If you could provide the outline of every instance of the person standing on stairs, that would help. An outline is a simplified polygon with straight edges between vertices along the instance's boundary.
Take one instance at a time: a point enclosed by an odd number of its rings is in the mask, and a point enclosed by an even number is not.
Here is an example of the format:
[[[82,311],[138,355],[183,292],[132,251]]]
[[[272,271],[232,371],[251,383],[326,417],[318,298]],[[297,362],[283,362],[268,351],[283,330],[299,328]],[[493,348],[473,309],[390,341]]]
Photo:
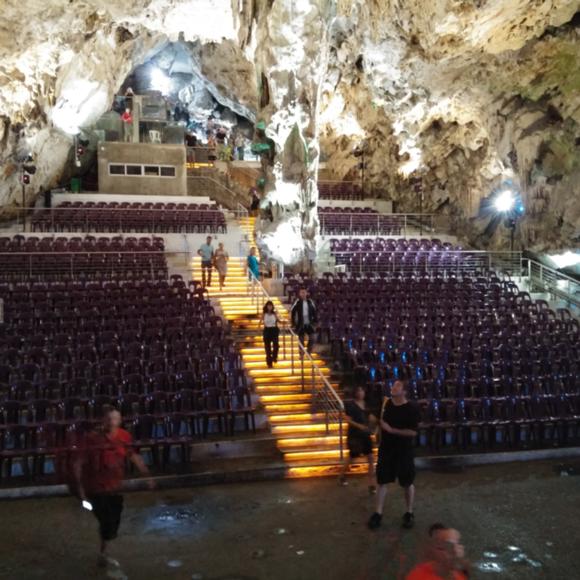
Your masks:
[[[368,466],[369,488],[369,493],[373,494],[376,493],[374,470],[373,445],[371,435],[374,430],[372,423],[374,419],[367,407],[365,402],[366,392],[363,386],[359,385],[354,388],[352,400],[345,401],[345,419],[348,424],[347,443],[349,454],[344,461],[339,481],[340,485],[347,486],[346,473],[353,459],[363,456],[367,458]]]
[[[253,282],[259,280],[260,276],[259,263],[257,256],[257,250],[255,246],[250,249],[250,253],[247,259],[247,263],[248,273],[249,279]]]
[[[277,363],[279,348],[279,329],[278,324],[279,320],[273,302],[269,300],[265,304],[263,308],[263,337],[266,355],[266,359],[268,368],[273,368],[273,363]]]
[[[203,288],[211,286],[211,281],[213,264],[214,254],[214,249],[212,245],[212,237],[208,236],[205,244],[202,244],[198,250],[198,254],[201,258],[202,280],[202,284]]]
[[[407,510],[403,517],[403,528],[413,528],[414,520],[413,510],[415,494],[414,480],[415,474],[413,439],[418,435],[419,413],[416,407],[407,400],[407,388],[405,382],[396,379],[391,388],[391,398],[385,397],[382,404],[379,419],[381,437],[378,454],[377,473],[378,492],[376,510],[368,520],[368,528],[373,529],[380,527],[382,519],[383,509],[387,493],[387,484],[397,481],[404,490]]]
[[[301,286],[298,297],[291,309],[291,319],[294,330],[298,336],[301,346],[305,346],[304,340],[306,335],[308,336],[307,352],[311,353],[314,345],[314,326],[317,321],[317,311],[313,301],[308,296],[307,289]],[[301,348],[299,357],[303,358],[303,352]]]
[[[214,261],[216,269],[218,272],[219,279],[220,291],[223,290],[227,273],[227,263],[229,259],[229,256],[222,242],[220,242],[217,249],[214,254]]]

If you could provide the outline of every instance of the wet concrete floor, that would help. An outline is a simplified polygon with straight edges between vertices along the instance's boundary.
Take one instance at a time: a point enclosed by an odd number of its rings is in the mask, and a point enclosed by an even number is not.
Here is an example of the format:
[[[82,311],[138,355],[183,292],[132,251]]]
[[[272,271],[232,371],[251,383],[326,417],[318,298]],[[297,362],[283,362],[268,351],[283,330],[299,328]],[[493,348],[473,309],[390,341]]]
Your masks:
[[[395,580],[419,558],[428,525],[439,520],[462,531],[465,545],[473,566],[473,578],[544,579],[580,579],[580,476],[561,476],[553,461],[480,467],[454,472],[420,472],[417,481],[416,528],[408,532],[398,527],[404,508],[401,490],[394,488],[388,502],[382,530],[369,532],[364,526],[375,501],[368,496],[365,478],[351,478],[349,487],[341,488],[331,479],[250,483],[126,494],[126,508],[120,535],[110,554],[119,560],[120,567],[101,571],[96,566],[96,524],[90,513],[82,511],[73,498],[13,501],[0,503],[0,578],[13,580],[117,578],[191,580],[316,580]]]

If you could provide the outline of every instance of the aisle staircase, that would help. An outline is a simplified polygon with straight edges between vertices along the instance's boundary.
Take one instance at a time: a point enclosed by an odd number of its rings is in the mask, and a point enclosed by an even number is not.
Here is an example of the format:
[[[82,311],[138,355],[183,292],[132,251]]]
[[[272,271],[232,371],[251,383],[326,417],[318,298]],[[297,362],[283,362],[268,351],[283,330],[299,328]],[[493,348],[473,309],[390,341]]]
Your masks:
[[[330,379],[330,370],[319,355],[314,354],[311,361],[305,358],[303,379],[297,341],[288,335],[280,337],[279,361],[271,370],[267,367],[258,311],[265,299],[258,300],[253,294],[245,270],[245,257],[231,257],[225,287],[220,291],[216,280],[208,290],[211,298],[218,299],[223,316],[232,323],[232,330],[241,352],[244,365],[266,414],[273,436],[287,466],[287,477],[300,477],[337,473],[341,462],[339,441],[340,425],[336,419],[327,425],[326,414],[313,412],[312,373],[312,363],[316,366],[324,376]],[[254,245],[254,217],[240,219],[242,229],[248,238],[250,245]],[[276,297],[271,298],[281,318],[287,319],[289,314],[284,304]],[[199,272],[199,258],[194,263],[194,271]],[[334,389],[338,391],[338,385],[331,383]]]

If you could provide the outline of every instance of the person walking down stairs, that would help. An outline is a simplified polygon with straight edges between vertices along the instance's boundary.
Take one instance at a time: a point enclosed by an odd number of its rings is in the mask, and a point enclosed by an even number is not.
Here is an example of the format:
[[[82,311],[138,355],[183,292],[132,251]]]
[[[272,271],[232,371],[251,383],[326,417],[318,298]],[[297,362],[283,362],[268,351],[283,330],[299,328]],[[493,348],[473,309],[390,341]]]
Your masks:
[[[250,249],[250,253],[247,258],[248,275],[251,281],[258,280],[260,279],[259,262],[257,256],[257,250],[255,246]]]
[[[273,302],[269,300],[265,304],[263,310],[263,337],[267,364],[268,368],[273,368],[273,363],[277,363],[279,348],[279,329],[278,324],[279,320]]]

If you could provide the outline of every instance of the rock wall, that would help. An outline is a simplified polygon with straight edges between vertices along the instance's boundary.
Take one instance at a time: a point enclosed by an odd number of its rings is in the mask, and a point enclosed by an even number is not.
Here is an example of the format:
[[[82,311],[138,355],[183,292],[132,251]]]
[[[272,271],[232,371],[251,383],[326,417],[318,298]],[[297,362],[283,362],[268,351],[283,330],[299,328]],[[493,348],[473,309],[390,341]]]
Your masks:
[[[56,184],[65,171],[73,133],[105,112],[127,73],[177,39],[189,47],[201,79],[213,96],[266,123],[264,139],[274,145],[265,167],[268,181],[264,205],[272,209],[273,223],[263,223],[264,238],[272,254],[290,263],[313,247],[317,229],[315,180],[320,147],[327,153],[329,168],[338,179],[356,173],[355,147],[365,147],[367,179],[381,194],[394,200],[398,211],[417,211],[419,201],[410,184],[412,179],[422,179],[426,210],[450,214],[457,234],[482,247],[505,247],[509,239],[503,225],[491,232],[488,217],[480,214],[481,200],[508,178],[521,190],[527,212],[516,231],[520,245],[541,250],[574,247],[580,237],[579,165],[580,113],[579,0],[248,0],[78,0],[71,4],[68,0],[4,0],[0,36],[0,201],[5,205],[20,204],[19,157],[32,151],[38,170],[27,190],[32,198],[41,188]]]
[[[490,218],[478,215],[480,202],[502,182],[510,178],[520,189],[528,210],[518,230],[519,244],[543,249],[574,245],[580,234],[578,190],[577,180],[580,98],[578,15],[580,1],[553,1],[499,0],[365,1],[341,2],[331,37],[331,59],[323,99],[333,118],[323,130],[322,144],[326,150],[333,151],[329,166],[338,178],[348,174],[356,162],[352,155],[353,142],[366,138],[368,153],[367,175],[392,199],[399,211],[418,211],[418,197],[410,186],[410,178],[422,179],[427,211],[441,210],[454,215],[457,233],[481,246],[506,247],[508,236],[502,227],[492,236],[481,236]]]

